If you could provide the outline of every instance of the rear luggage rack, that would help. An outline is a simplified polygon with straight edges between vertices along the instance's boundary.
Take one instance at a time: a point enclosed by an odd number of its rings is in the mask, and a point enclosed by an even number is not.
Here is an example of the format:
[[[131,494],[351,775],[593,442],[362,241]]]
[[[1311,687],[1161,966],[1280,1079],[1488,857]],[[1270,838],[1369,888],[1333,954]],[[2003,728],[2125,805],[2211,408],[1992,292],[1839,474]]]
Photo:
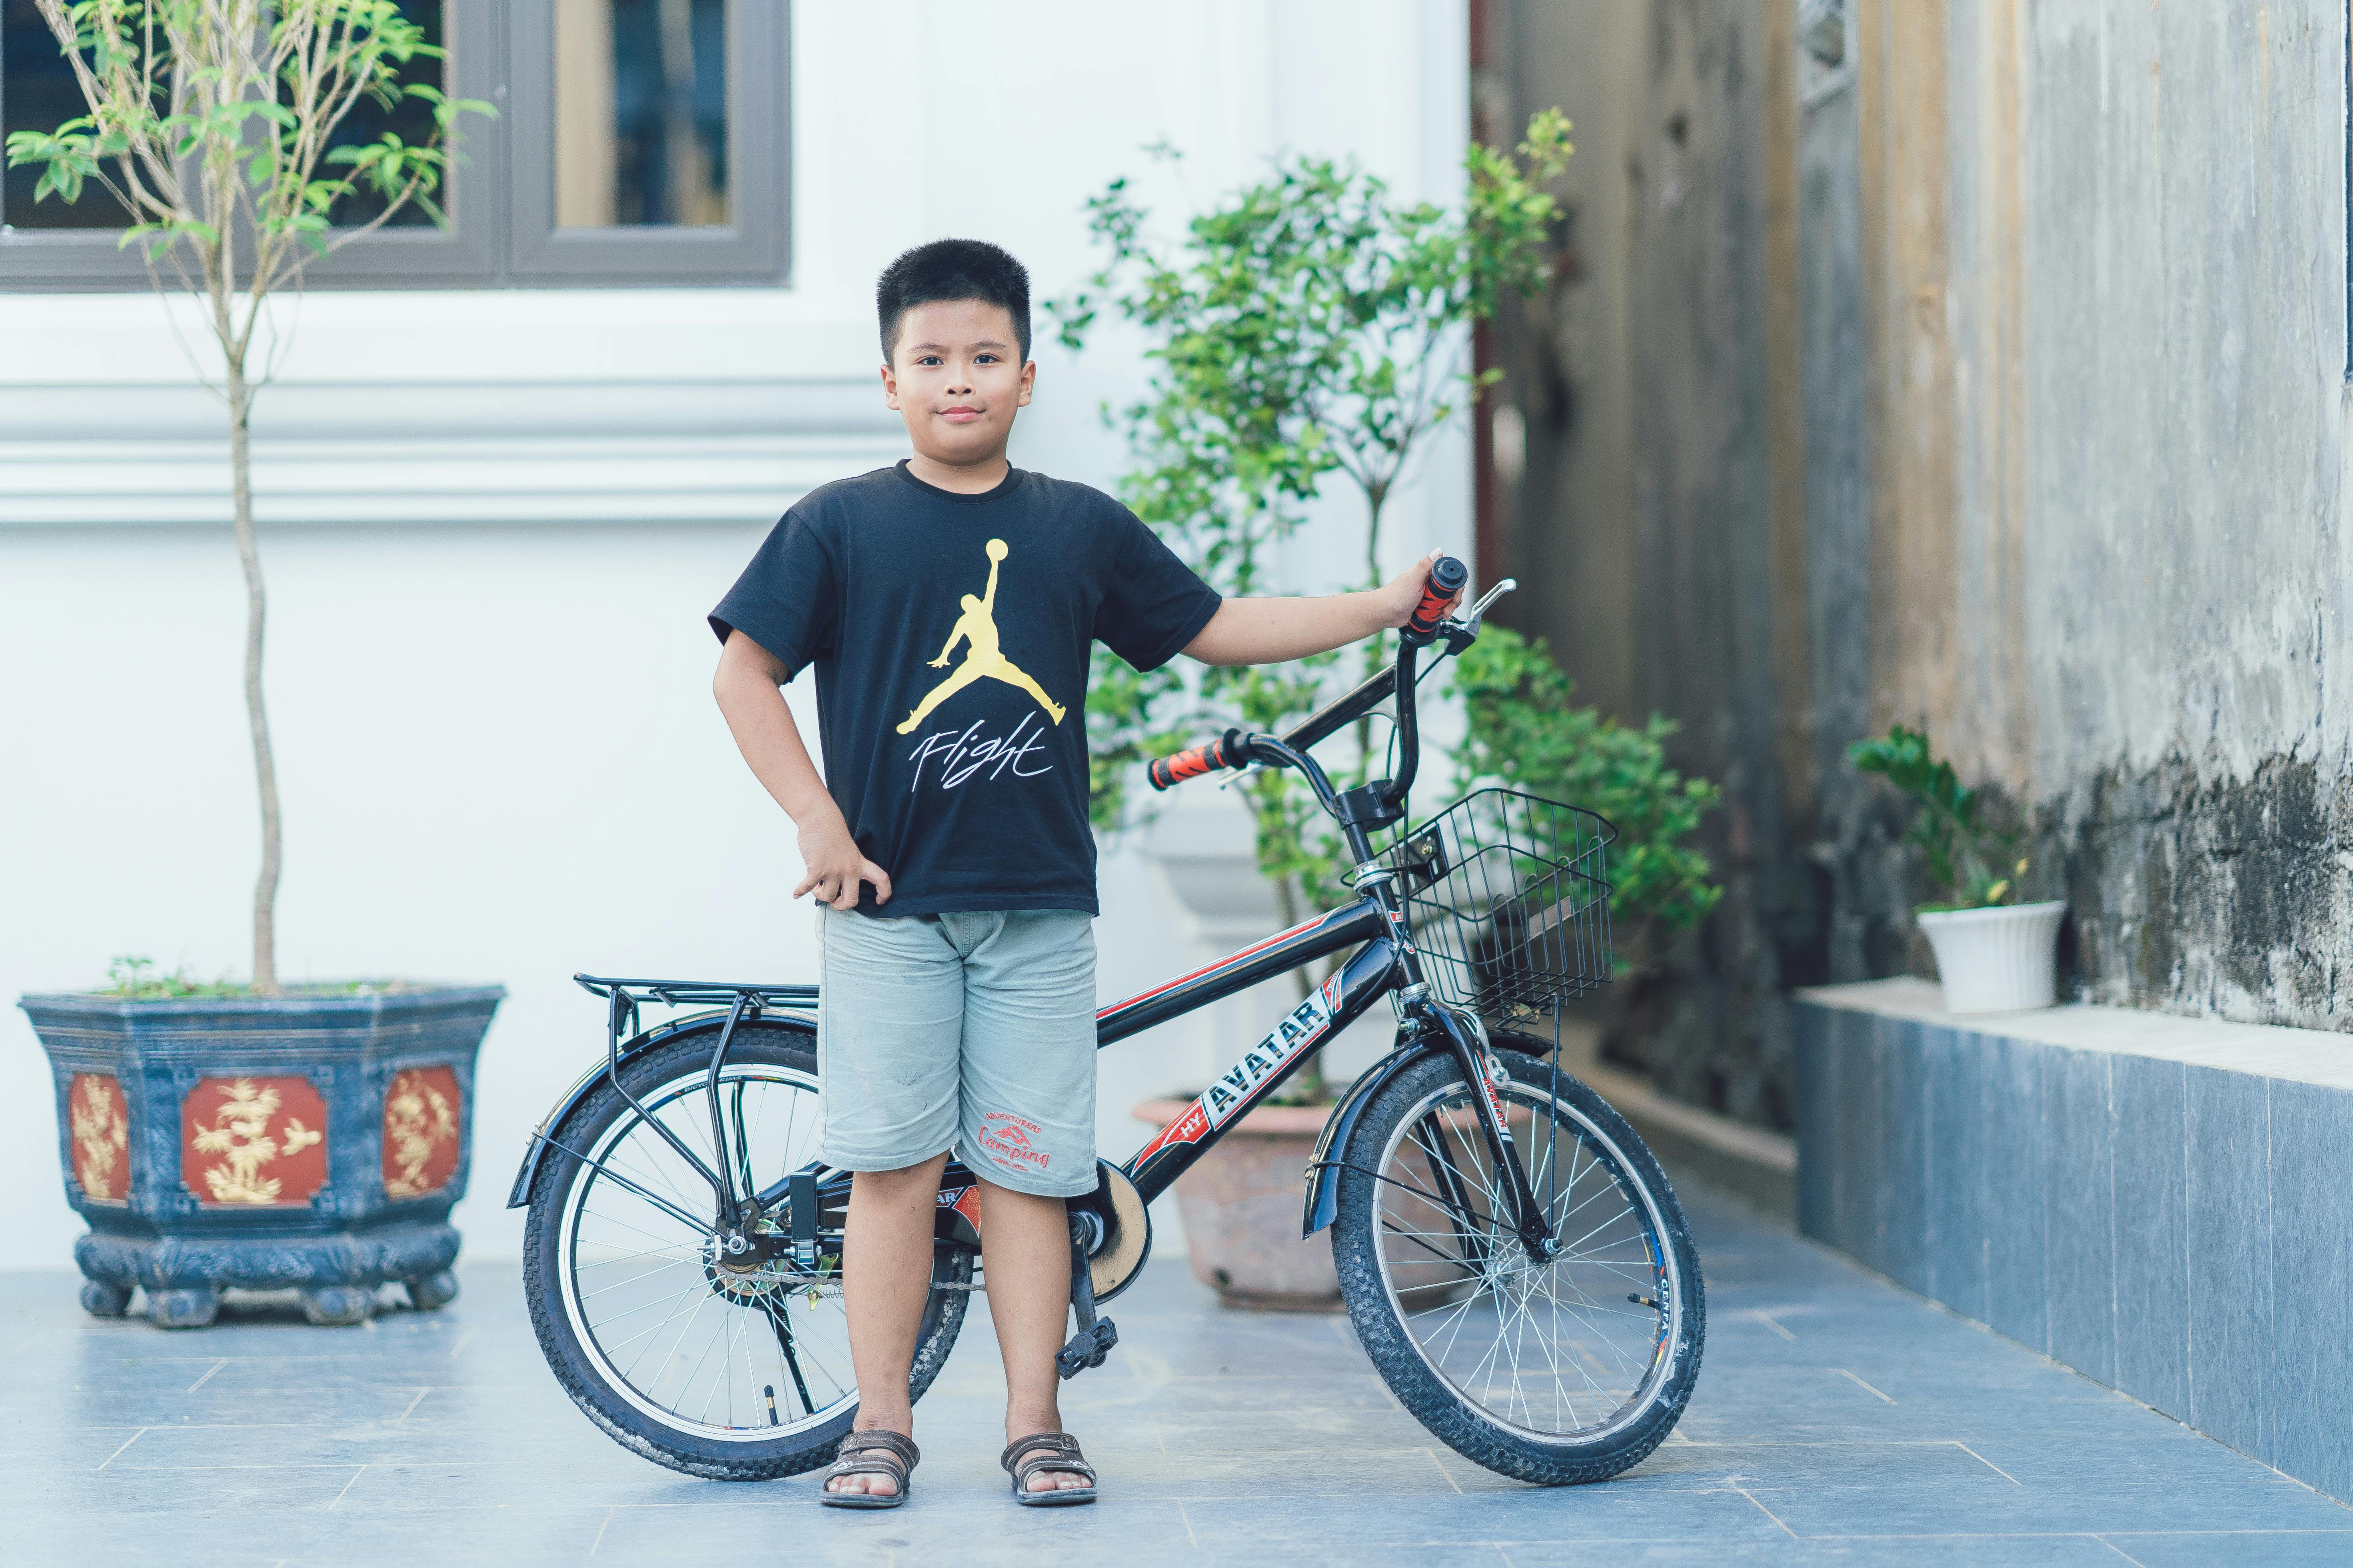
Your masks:
[[[635,1005],[650,1003],[674,1006],[732,1005],[740,998],[747,998],[751,1005],[760,1009],[813,1009],[818,1004],[818,987],[813,984],[791,984],[607,977],[575,973],[575,981],[591,994]]]

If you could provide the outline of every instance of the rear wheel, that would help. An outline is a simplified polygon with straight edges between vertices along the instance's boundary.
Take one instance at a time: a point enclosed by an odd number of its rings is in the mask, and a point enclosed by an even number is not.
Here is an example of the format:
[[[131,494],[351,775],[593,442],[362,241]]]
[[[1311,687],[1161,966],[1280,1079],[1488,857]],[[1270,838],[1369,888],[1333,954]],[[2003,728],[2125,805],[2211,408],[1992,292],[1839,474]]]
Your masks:
[[[1704,1287],[1685,1218],[1654,1160],[1623,1119],[1587,1086],[1554,1069],[1527,1048],[1542,1043],[1498,1033],[1505,1116],[1557,1252],[1549,1261],[1532,1258],[1504,1217],[1509,1207],[1480,1130],[1473,1092],[1450,1055],[1434,1056],[1405,1071],[1374,1096],[1344,1147],[1333,1242],[1342,1289],[1360,1340],[1398,1399],[1433,1434],[1475,1463],[1525,1481],[1557,1485],[1605,1479],[1644,1459],[1672,1430],[1695,1384],[1704,1335]]]
[[[700,1226],[716,1208],[708,1183],[604,1079],[565,1121],[533,1184],[527,1220],[524,1283],[534,1329],[557,1379],[592,1421],[628,1448],[675,1469],[715,1479],[763,1479],[801,1472],[828,1463],[858,1405],[840,1291],[839,1211],[824,1215],[817,1272],[797,1269],[777,1219],[748,1254],[729,1258]],[[807,1031],[765,1024],[739,1029],[719,1085],[731,1123],[744,1134],[733,1156],[739,1180],[757,1192],[815,1160],[819,1124],[816,1063]],[[715,1031],[675,1037],[623,1068],[621,1079],[645,1110],[715,1169],[706,1082]],[[909,1394],[919,1399],[943,1366],[965,1315],[965,1291],[934,1289],[923,1317]],[[942,1248],[934,1262],[934,1285],[969,1285],[971,1255]]]

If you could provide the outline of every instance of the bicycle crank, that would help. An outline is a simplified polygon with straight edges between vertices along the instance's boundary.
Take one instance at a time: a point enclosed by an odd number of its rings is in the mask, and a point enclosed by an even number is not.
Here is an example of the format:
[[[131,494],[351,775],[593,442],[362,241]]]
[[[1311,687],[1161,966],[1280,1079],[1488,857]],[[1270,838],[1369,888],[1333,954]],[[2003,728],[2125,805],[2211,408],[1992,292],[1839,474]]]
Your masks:
[[[1060,1377],[1066,1381],[1085,1369],[1101,1366],[1119,1339],[1114,1322],[1098,1318],[1089,1246],[1101,1223],[1092,1215],[1073,1211],[1070,1220],[1071,1263],[1071,1304],[1077,1319],[1077,1331],[1056,1356]]]

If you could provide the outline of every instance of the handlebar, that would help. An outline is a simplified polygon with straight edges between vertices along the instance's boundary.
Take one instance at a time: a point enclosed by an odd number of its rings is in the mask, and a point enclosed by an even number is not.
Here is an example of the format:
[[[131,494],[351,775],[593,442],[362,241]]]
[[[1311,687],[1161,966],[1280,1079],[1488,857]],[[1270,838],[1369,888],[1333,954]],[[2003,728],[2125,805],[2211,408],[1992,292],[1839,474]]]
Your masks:
[[[1469,579],[1468,568],[1456,558],[1440,554],[1432,563],[1426,578],[1423,595],[1406,624],[1405,631],[1412,637],[1426,639],[1433,636],[1451,602],[1458,595]]]
[[[1401,748],[1399,777],[1388,786],[1391,799],[1401,800],[1418,768],[1418,732],[1415,711],[1415,660],[1419,646],[1444,638],[1447,654],[1458,653],[1475,639],[1482,615],[1495,598],[1517,586],[1512,578],[1497,583],[1460,621],[1440,620],[1444,607],[1468,582],[1468,568],[1454,557],[1440,555],[1432,563],[1420,601],[1403,631],[1399,658],[1300,722],[1280,737],[1251,735],[1229,729],[1219,739],[1150,763],[1146,779],[1155,791],[1166,791],[1179,783],[1222,768],[1240,769],[1255,763],[1302,767],[1321,797],[1330,794],[1303,755],[1308,749],[1395,697]]]
[[[1218,740],[1151,762],[1147,769],[1147,777],[1155,791],[1164,791],[1185,780],[1219,769],[1245,766],[1247,760],[1239,745],[1240,732],[1230,729]]]

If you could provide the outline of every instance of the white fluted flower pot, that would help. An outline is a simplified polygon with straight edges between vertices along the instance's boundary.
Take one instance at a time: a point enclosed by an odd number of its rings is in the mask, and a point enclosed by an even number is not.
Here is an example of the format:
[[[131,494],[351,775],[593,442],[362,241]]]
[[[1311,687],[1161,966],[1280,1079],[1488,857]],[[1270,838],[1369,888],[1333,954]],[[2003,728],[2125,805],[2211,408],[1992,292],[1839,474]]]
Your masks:
[[[1958,910],[1920,912],[1915,917],[1935,952],[1947,1012],[1957,1014],[2008,1012],[2050,1007],[2055,1002],[2055,949],[2058,931],[2067,906],[2063,900]]]

